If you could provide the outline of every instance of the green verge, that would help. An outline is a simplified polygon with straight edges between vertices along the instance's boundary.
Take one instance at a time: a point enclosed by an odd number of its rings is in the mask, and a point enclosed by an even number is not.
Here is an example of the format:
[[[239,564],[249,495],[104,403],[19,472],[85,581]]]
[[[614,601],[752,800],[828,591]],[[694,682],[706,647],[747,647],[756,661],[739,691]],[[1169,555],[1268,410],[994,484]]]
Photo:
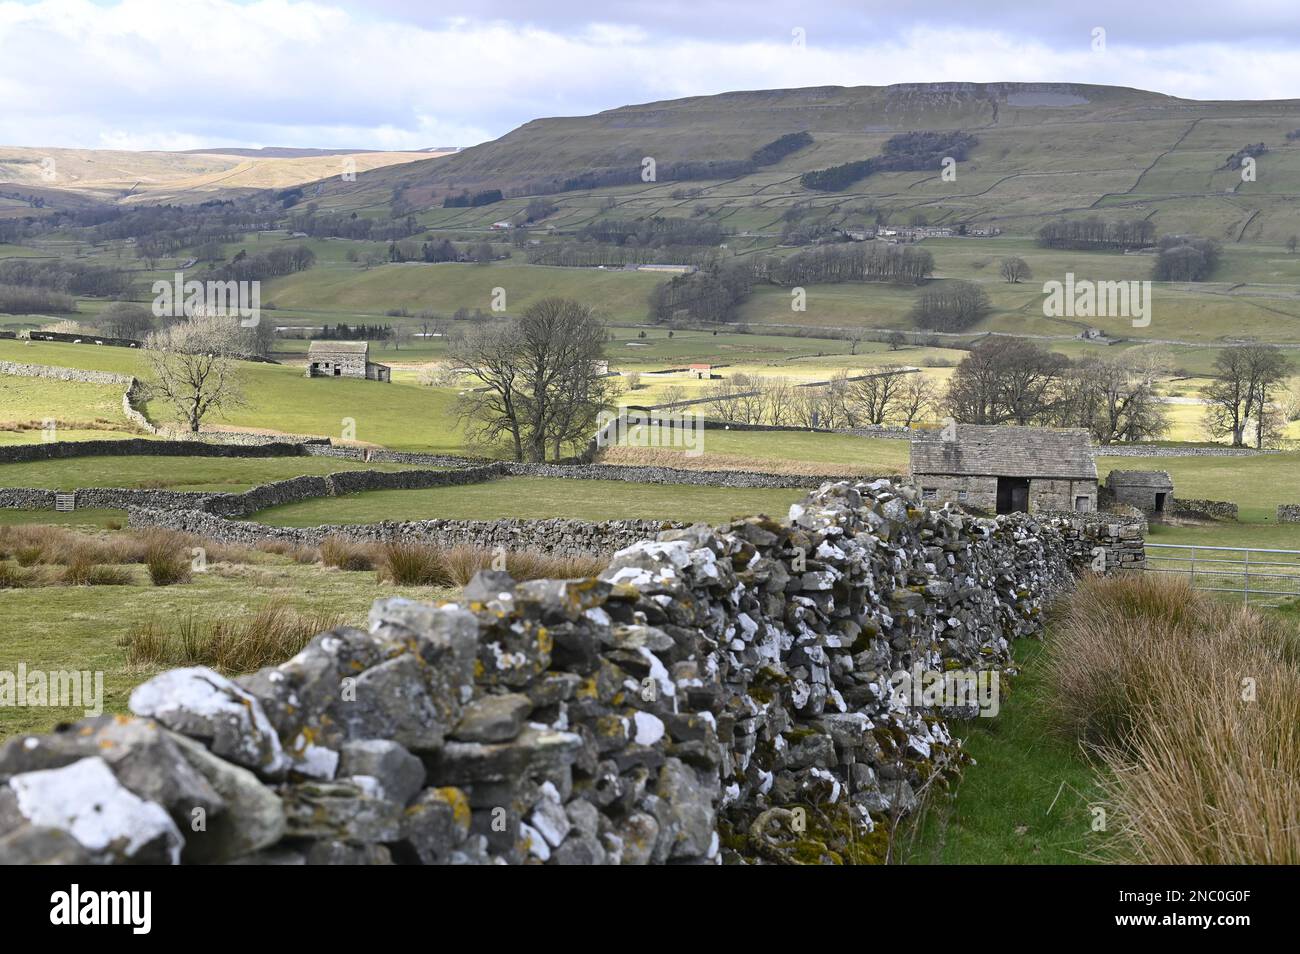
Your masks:
[[[905,864],[1086,864],[1095,845],[1090,808],[1100,798],[1091,767],[1076,743],[1051,732],[1046,701],[1044,642],[1026,639],[1017,641],[1013,652],[1021,674],[1004,681],[1004,698],[998,716],[952,726],[976,764],[967,766],[952,795],[935,794],[914,826],[900,832],[900,856]]]

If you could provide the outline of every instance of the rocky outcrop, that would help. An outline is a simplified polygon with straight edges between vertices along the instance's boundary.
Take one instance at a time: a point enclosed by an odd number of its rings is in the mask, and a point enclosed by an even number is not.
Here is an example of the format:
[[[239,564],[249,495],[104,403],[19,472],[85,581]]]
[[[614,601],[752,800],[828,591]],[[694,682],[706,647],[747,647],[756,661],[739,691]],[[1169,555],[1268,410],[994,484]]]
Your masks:
[[[365,630],[342,628],[321,634],[289,662],[232,680],[202,667],[165,672],[133,690],[132,717],[100,717],[41,736],[19,736],[0,748],[0,859],[118,862],[662,864],[880,862],[897,819],[963,763],[957,721],[990,700],[909,694],[899,673],[982,675],[985,682],[1009,661],[1011,641],[1040,632],[1044,602],[1071,581],[1071,554],[1060,529],[1023,515],[985,519],[923,506],[914,490],[882,482],[826,485],[792,509],[787,523],[752,517],[717,530],[700,525],[668,531],[616,552],[598,579],[517,583],[501,573],[480,572],[456,602],[433,606],[395,598],[376,602]]]

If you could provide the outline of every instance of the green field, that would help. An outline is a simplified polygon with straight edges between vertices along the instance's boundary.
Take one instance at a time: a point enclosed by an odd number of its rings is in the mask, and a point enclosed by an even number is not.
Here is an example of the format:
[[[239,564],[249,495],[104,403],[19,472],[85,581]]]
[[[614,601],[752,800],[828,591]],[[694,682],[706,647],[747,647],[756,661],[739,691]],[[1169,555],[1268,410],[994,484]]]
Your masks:
[[[459,453],[464,443],[453,416],[454,392],[400,380],[389,384],[353,379],[306,379],[299,367],[244,362],[241,367],[246,379],[244,394],[247,406],[234,408],[214,422],[228,429],[246,428],[275,433],[341,438],[350,423],[356,441],[405,450]],[[0,340],[0,359],[146,376],[141,355],[128,349]],[[166,409],[153,402],[144,409],[152,421],[167,422]],[[65,386],[60,382],[40,381],[44,388],[55,390]],[[120,422],[120,391],[117,395],[117,418]]]
[[[24,487],[66,489],[99,487],[167,489],[181,491],[238,492],[259,484],[298,476],[331,474],[342,471],[365,470],[393,471],[411,469],[408,465],[360,462],[320,457],[229,458],[164,456],[94,456],[69,459],[0,464],[0,487]]]
[[[350,573],[288,563],[271,556],[258,565],[212,564],[207,573],[195,574],[191,583],[159,588],[150,584],[142,566],[128,567],[135,579],[131,586],[52,586],[4,591],[5,638],[0,643],[0,670],[14,672],[21,662],[32,668],[105,672],[105,711],[124,712],[130,690],[158,670],[128,666],[121,641],[151,618],[173,626],[191,614],[203,620],[237,617],[276,601],[306,614],[337,613],[348,623],[363,626],[372,600],[385,596],[404,595],[427,600],[446,598],[450,591],[427,588],[396,587],[377,583],[373,572]],[[79,720],[84,713],[72,709],[0,706],[0,740],[26,731],[49,731],[57,722]]]
[[[735,517],[763,513],[784,518],[790,505],[805,496],[805,490],[746,489],[556,478],[511,477],[475,484],[419,490],[376,491],[300,502],[267,509],[256,515],[257,521],[271,525],[305,527],[330,524],[357,524],[391,520],[452,519],[479,520],[568,518],[596,522],[627,519],[720,523]]]

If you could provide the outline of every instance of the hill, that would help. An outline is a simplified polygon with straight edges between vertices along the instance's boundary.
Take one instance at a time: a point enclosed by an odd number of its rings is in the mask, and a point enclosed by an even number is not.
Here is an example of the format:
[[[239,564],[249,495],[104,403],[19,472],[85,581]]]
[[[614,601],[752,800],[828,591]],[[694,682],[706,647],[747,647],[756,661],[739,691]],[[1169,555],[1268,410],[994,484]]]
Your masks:
[[[345,167],[359,173],[398,164],[430,160],[430,152],[401,152],[279,149],[249,150],[223,149],[200,152],[131,151],[0,146],[0,215],[5,212],[4,198],[10,199],[8,209],[25,209],[31,215],[31,204],[14,201],[24,196],[40,196],[46,208],[79,208],[93,202],[149,203],[200,201],[269,189],[284,189],[339,175]]]
[[[324,207],[355,208],[386,205],[397,189],[409,207],[438,208],[447,194],[492,189],[522,196],[593,173],[619,169],[633,181],[621,191],[638,199],[626,211],[661,215],[684,203],[670,199],[672,181],[640,182],[642,158],[654,157],[659,171],[674,165],[737,162],[786,133],[808,131],[815,141],[759,172],[688,183],[703,190],[692,199],[732,213],[756,204],[777,211],[800,200],[826,207],[856,199],[893,218],[924,214],[931,224],[964,221],[995,222],[1010,231],[1026,231],[1059,214],[1099,211],[1102,215],[1156,217],[1161,228],[1195,229],[1219,237],[1277,240],[1300,225],[1300,151],[1285,135],[1300,126],[1300,101],[1196,101],[1128,88],[1060,83],[936,83],[737,92],[621,107],[590,116],[537,119],[495,140],[442,159],[386,168],[362,183],[327,183],[321,201]],[[940,179],[939,169],[875,174],[838,193],[811,192],[799,184],[803,173],[878,156],[891,136],[913,130],[959,130],[974,134],[978,142],[951,182]],[[1224,162],[1242,146],[1266,143],[1255,182],[1246,182]],[[575,189],[556,196],[562,206],[579,204],[593,190]]]

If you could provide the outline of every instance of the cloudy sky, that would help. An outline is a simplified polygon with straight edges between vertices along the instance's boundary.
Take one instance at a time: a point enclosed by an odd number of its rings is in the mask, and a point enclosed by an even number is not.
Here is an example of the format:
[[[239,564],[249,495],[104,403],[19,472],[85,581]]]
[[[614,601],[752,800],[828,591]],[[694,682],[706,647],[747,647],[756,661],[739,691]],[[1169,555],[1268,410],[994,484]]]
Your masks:
[[[1127,0],[1094,0],[1090,3],[1013,0],[734,2],[727,0],[134,0],[0,0],[0,143],[34,146],[158,149],[267,145],[404,149],[481,143],[538,116],[584,114],[624,104],[739,89],[932,81],[1070,81],[1134,86],[1199,99],[1300,98],[1300,3],[1290,0],[1142,4]],[[1104,49],[1095,49],[1095,29],[1104,29]]]

